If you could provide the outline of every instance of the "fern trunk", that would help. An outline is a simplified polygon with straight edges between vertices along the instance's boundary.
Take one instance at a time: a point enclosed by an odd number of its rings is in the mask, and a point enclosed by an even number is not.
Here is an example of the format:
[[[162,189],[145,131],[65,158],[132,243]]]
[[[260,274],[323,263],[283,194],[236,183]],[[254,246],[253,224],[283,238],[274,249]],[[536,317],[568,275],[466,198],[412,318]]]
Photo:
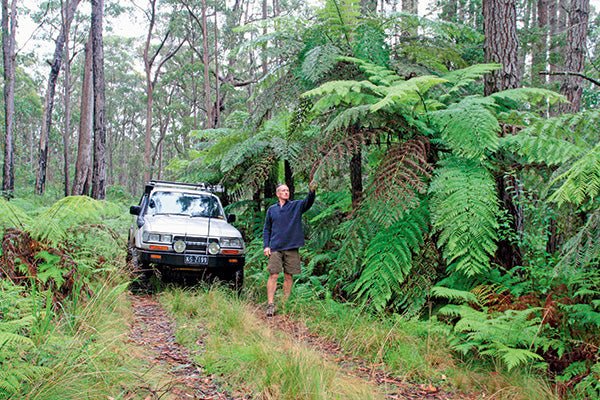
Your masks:
[[[362,151],[360,147],[357,147],[351,158],[350,163],[350,170],[351,192],[351,196],[352,200],[353,208],[357,208],[362,198],[363,187],[362,182]]]
[[[284,160],[284,170],[285,182],[289,189],[290,193],[290,199],[294,199],[295,187],[292,166],[288,160]]]
[[[496,177],[496,182],[497,188],[503,208],[507,210],[510,217],[510,230],[520,234],[523,230],[523,209],[515,203],[515,198],[520,195],[517,179],[513,175],[503,176]],[[510,269],[518,265],[522,265],[522,254],[517,244],[505,238],[498,242],[498,247],[495,256],[495,261],[506,268]]]

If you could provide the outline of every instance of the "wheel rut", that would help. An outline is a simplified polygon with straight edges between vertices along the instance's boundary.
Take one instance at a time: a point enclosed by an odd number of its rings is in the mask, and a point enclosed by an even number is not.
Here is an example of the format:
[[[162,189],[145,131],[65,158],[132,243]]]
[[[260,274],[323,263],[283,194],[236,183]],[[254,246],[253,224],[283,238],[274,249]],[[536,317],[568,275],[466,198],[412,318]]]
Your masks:
[[[339,344],[335,342],[322,337],[315,333],[310,331],[304,323],[296,320],[287,315],[278,315],[268,318],[264,316],[264,309],[258,307],[254,313],[272,329],[279,330],[292,337],[297,341],[301,341],[338,365],[343,372],[349,375],[354,376],[374,384],[380,388],[386,399],[398,399],[463,400],[471,400],[479,397],[475,394],[470,394],[450,392],[430,384],[420,384],[409,382],[384,370],[383,365],[371,363],[361,358],[345,353]]]
[[[168,370],[171,377],[166,384],[162,384],[160,388],[142,388],[151,394],[144,400],[157,399],[197,399],[216,400],[247,399],[248,397],[235,397],[225,391],[215,382],[214,377],[205,373],[202,367],[194,362],[188,349],[175,342],[175,325],[172,319],[155,298],[150,295],[134,295],[130,297],[133,313],[133,321],[130,332],[130,340],[145,350],[144,354],[150,364],[160,365]]]

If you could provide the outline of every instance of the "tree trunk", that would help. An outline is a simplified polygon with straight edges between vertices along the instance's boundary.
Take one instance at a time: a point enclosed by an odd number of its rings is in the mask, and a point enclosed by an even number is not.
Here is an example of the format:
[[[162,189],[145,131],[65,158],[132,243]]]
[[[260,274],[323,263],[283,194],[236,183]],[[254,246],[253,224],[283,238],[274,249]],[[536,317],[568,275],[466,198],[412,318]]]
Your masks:
[[[549,0],[537,0],[537,33],[535,43],[533,47],[532,76],[532,85],[535,86],[546,83],[545,76],[540,75],[539,72],[546,70],[547,66],[548,34],[549,35],[548,15],[549,11]]]
[[[151,166],[152,132],[152,121],[153,117],[152,113],[153,105],[153,93],[152,70],[152,65],[155,57],[151,57],[149,53],[150,49],[152,36],[156,18],[156,0],[150,0],[149,25],[144,48],[143,55],[144,66],[146,82],[146,93],[147,97],[146,102],[146,118],[145,129],[144,152],[144,182],[148,182],[152,177]]]
[[[485,35],[484,44],[484,52],[485,62],[489,63],[493,62],[502,64],[503,68],[486,76],[485,81],[484,93],[487,95],[506,89],[518,87],[520,83],[518,61],[518,45],[516,23],[516,7],[515,0],[483,0],[484,30]]]
[[[76,9],[81,0],[72,0],[67,9],[65,21],[61,26],[59,34],[55,42],[55,49],[49,75],[47,87],[40,139],[38,167],[35,190],[36,194],[40,195],[44,193],[45,189],[47,169],[49,133],[52,125],[52,117],[56,88],[56,84],[61,65],[64,52],[65,39]]]
[[[204,96],[206,112],[206,123],[205,128],[213,128],[213,115],[211,95],[211,90],[209,70],[209,63],[210,61],[209,56],[208,37],[207,14],[207,7],[206,0],[202,0],[202,8],[201,12],[202,22],[202,33],[203,37],[202,41],[203,45],[203,52],[204,90]]]
[[[570,72],[583,73],[586,50],[587,31],[589,15],[589,0],[572,0],[569,16],[569,25],[567,37],[567,49],[565,65],[566,71]],[[561,93],[565,95],[570,103],[562,106],[562,111],[567,112],[574,113],[579,111],[581,106],[581,98],[583,90],[583,80],[580,76],[572,75],[566,76],[561,87]]]
[[[93,58],[92,62],[93,70],[94,114],[93,122],[94,138],[94,148],[92,182],[92,197],[96,199],[104,199],[106,192],[106,158],[105,160],[106,146],[105,109],[105,94],[104,90],[105,86],[103,60],[103,36],[102,32],[103,24],[103,12],[104,0],[92,0],[92,9],[91,22]]]
[[[69,139],[71,127],[70,123],[71,117],[70,91],[71,87],[71,75],[70,67],[71,65],[69,43],[69,36],[71,21],[68,20],[67,11],[69,8],[70,0],[66,0],[62,14],[62,24],[66,27],[65,32],[65,55],[64,76],[64,89],[63,93],[64,113],[63,149],[63,153],[64,193],[65,196],[69,196],[69,166]]]
[[[92,77],[93,73],[92,68],[92,36],[91,32],[85,48],[85,63],[81,93],[81,105],[77,159],[75,169],[75,174],[71,193],[74,195],[89,195],[91,181],[92,159],[92,140],[93,96]]]
[[[484,56],[486,62],[494,62],[503,64],[503,68],[486,76],[484,91],[485,95],[489,95],[495,92],[518,87],[519,83],[518,54],[518,45],[516,33],[516,8],[514,0],[483,0],[484,28],[485,37],[484,42]],[[511,214],[511,224],[515,232],[519,232],[522,228],[519,221],[523,220],[522,211],[515,204],[513,200],[513,194],[508,191],[503,172],[496,179],[497,189],[504,208]],[[521,253],[516,244],[503,239],[498,244],[496,255],[497,262],[509,269],[521,263]]]
[[[218,47],[218,30],[217,11],[215,7],[214,26],[214,40],[215,74],[215,97],[214,118],[214,122],[213,127],[217,128],[220,124],[221,101],[220,96],[219,70],[219,63],[218,56],[220,53]]]
[[[8,0],[2,0],[2,37],[3,59],[3,70],[4,86],[3,90],[4,100],[5,143],[4,152],[3,177],[2,190],[10,195],[14,190],[14,154],[13,137],[15,106],[14,102],[15,80],[15,57],[16,33],[17,19],[16,0],[12,0],[9,12]]]

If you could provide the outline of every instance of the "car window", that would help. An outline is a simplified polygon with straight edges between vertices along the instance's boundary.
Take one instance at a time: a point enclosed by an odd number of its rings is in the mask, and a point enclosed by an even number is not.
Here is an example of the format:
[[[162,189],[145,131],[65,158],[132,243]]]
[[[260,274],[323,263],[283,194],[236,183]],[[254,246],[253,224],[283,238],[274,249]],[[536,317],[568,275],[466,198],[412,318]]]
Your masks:
[[[148,215],[167,214],[176,214],[187,215],[193,217],[206,217],[223,218],[222,212],[217,200],[213,196],[199,194],[175,192],[163,191],[156,191],[152,193],[149,203],[148,210]]]

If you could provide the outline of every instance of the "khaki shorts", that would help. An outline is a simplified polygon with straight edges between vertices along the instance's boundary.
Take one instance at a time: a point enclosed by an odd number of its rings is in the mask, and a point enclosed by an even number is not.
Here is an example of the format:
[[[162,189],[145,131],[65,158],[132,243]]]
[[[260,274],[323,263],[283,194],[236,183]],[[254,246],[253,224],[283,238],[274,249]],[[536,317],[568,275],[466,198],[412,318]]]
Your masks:
[[[278,274],[283,271],[286,273],[292,275],[301,273],[300,258],[298,249],[293,249],[291,250],[275,251],[270,254],[268,265],[268,270],[270,274]]]

